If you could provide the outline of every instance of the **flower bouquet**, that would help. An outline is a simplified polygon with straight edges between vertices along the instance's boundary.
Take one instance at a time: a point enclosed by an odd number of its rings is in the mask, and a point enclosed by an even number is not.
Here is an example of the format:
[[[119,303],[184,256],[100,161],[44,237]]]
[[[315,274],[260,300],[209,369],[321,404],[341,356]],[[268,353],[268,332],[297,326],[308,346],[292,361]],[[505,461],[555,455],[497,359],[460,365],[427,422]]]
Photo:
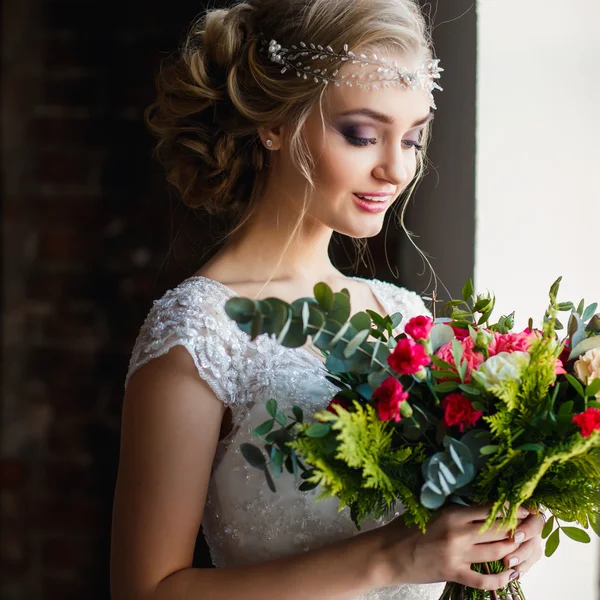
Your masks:
[[[275,298],[257,301],[234,297],[226,303],[227,314],[252,337],[269,333],[286,347],[303,347],[308,337],[324,353],[328,379],[340,389],[325,410],[315,413],[307,423],[299,406],[286,417],[272,398],[265,405],[271,418],[253,431],[266,452],[252,444],[243,444],[241,450],[248,463],[264,472],[269,488],[276,490],[273,478],[286,470],[301,480],[300,491],[322,487],[320,498],[337,496],[341,506],[348,506],[358,529],[362,520],[390,515],[397,501],[405,505],[404,521],[425,531],[431,513],[449,502],[468,505],[493,505],[481,531],[491,528],[501,513],[501,523],[514,532],[520,506],[549,515],[543,532],[546,556],[553,555],[563,534],[579,542],[590,542],[587,527],[599,535],[598,496],[600,489],[600,314],[594,314],[598,306],[556,301],[561,277],[551,287],[541,330],[534,329],[532,319],[525,331],[514,333],[514,313],[490,323],[496,297],[487,293],[475,295],[471,280],[462,288],[462,299],[446,302],[442,318],[418,316],[409,320],[399,336],[392,333],[402,321],[401,313],[383,317],[372,310],[351,315],[349,291],[334,292],[323,282],[314,287],[314,298],[301,298],[289,304]],[[499,591],[483,591],[448,582],[440,600],[525,599],[518,580]],[[497,573],[505,569],[502,562],[471,565],[478,572]],[[563,327],[556,314],[570,312],[565,338],[556,335]]]

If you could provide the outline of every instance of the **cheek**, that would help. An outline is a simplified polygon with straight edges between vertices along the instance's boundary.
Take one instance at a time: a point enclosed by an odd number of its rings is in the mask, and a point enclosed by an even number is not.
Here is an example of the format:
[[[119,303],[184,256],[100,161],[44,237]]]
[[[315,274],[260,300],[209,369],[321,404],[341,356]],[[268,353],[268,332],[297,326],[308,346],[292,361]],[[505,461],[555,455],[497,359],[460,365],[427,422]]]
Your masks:
[[[354,148],[344,141],[333,140],[325,145],[321,157],[316,166],[316,175],[322,186],[331,190],[335,188],[346,191],[353,191],[356,183],[365,182],[365,175],[371,171],[371,165],[368,148]]]

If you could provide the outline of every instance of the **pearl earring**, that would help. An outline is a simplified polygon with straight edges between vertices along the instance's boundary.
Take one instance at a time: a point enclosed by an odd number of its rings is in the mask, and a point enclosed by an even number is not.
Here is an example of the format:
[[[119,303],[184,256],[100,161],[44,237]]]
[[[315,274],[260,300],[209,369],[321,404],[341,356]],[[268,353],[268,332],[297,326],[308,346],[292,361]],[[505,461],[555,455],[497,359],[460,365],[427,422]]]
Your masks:
[[[271,148],[273,145],[273,141],[271,139],[267,139],[266,142],[267,147]]]

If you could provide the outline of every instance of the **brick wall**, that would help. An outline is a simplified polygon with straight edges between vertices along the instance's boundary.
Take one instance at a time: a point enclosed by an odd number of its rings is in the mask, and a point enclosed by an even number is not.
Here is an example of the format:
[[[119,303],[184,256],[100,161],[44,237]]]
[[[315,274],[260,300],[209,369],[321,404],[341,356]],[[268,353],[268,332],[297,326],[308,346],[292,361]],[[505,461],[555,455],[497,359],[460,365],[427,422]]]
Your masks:
[[[190,217],[168,194],[162,171],[151,159],[152,142],[142,123],[142,110],[153,98],[153,78],[162,57],[173,48],[201,4],[193,1],[141,5],[133,0],[93,5],[73,0],[21,0],[2,5],[2,170],[3,282],[0,514],[2,571],[0,595],[5,600],[59,600],[107,598],[111,505],[118,458],[119,427],[123,382],[133,342],[152,301],[195,270],[202,222]],[[378,265],[385,265],[381,240],[374,247]],[[198,545],[197,564],[207,563],[206,549]],[[176,243],[171,244],[172,233],[183,225]]]

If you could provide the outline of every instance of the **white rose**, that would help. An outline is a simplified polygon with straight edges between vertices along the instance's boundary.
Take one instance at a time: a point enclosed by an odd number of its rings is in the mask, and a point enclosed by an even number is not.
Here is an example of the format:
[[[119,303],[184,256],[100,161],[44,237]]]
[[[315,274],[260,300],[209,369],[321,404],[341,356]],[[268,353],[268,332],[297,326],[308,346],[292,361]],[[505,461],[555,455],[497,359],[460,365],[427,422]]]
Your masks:
[[[526,352],[514,351],[516,352],[501,352],[491,357],[483,363],[472,375],[476,382],[486,389],[499,384],[507,380],[514,380],[520,383],[523,370],[530,362],[530,355]]]
[[[575,362],[574,367],[575,372],[579,380],[585,385],[587,385],[597,378],[600,378],[600,348],[593,348],[584,354]],[[600,400],[600,392],[598,392],[595,397]]]

